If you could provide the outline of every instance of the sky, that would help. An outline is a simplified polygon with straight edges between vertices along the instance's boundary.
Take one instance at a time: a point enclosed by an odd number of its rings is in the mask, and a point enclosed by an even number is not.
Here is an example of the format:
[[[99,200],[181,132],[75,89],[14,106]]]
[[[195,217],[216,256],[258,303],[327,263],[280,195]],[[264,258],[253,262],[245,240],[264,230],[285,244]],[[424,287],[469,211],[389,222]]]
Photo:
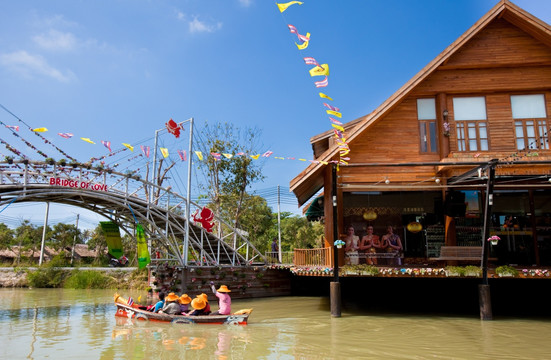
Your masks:
[[[153,146],[155,131],[163,128],[170,118],[180,122],[193,118],[197,134],[205,123],[227,122],[241,128],[254,128],[263,151],[272,151],[273,155],[262,160],[264,181],[253,185],[251,190],[266,196],[270,205],[276,210],[276,188],[281,188],[281,210],[300,214],[296,200],[289,192],[289,182],[308,166],[297,158],[312,159],[311,137],[331,129],[319,91],[330,96],[343,115],[341,121],[346,122],[368,114],[396,91],[496,4],[498,0],[307,0],[280,13],[273,0],[48,0],[4,1],[0,35],[0,103],[14,115],[0,108],[0,121],[7,125],[17,125],[19,119],[32,128],[46,127],[49,131],[41,134],[58,148],[82,162],[109,154],[100,140],[111,141],[113,151],[123,148],[122,144]],[[45,204],[13,204],[0,212],[0,220],[15,227],[25,218],[38,225],[44,221]],[[103,219],[77,208],[51,205],[49,223],[72,222],[81,214],[81,226],[92,228]],[[181,177],[186,178],[187,163],[178,160],[175,148],[187,149],[188,128],[178,141],[169,134],[159,135],[160,145],[168,147]],[[551,0],[515,0],[516,4],[547,23],[551,23]],[[318,89],[308,71],[314,66],[304,64],[303,57],[313,57],[321,64],[329,64],[329,86]],[[10,129],[0,127],[0,136],[32,159],[42,159],[35,151],[13,137]],[[21,129],[19,134],[56,160],[64,157],[52,146],[45,145],[27,129]],[[142,167],[146,160],[136,148],[134,153],[127,152],[116,160],[125,163],[118,169]],[[290,33],[287,24],[293,24],[301,35],[310,34],[309,46],[301,51],[296,47],[297,35]],[[70,140],[57,136],[61,131],[75,134]],[[11,155],[1,144],[0,156]],[[93,140],[95,145],[81,141],[81,136]],[[195,174],[194,185],[204,180]]]

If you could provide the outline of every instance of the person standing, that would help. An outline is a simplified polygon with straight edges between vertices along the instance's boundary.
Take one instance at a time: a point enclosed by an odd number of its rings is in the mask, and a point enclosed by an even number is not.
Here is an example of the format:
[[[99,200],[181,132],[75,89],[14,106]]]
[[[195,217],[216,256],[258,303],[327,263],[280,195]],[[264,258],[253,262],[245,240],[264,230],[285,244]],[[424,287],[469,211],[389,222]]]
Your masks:
[[[387,252],[396,254],[394,255],[396,256],[392,259],[394,264],[401,265],[401,254],[403,247],[399,236],[395,234],[393,228],[390,224],[387,228],[387,234],[383,235],[382,240],[388,243]]]
[[[219,300],[219,310],[211,314],[214,315],[229,315],[231,312],[231,299],[229,295],[230,291],[226,285],[221,285],[217,291],[212,280],[210,283],[212,291]]]
[[[362,238],[360,243],[359,250],[364,252],[366,257],[366,263],[372,265],[377,265],[377,257],[372,257],[368,256],[376,254],[378,248],[380,248],[380,240],[378,235],[373,234],[374,229],[372,225],[367,225],[367,234]]]
[[[353,226],[349,226],[347,229],[347,235],[344,239],[345,243],[345,252],[347,259],[345,260],[348,264],[355,265],[359,264],[359,258],[358,254],[359,244],[359,237],[355,234],[355,230]]]
[[[277,242],[277,238],[274,237],[272,242],[271,245],[271,257],[275,260],[277,260],[278,259],[279,249]]]

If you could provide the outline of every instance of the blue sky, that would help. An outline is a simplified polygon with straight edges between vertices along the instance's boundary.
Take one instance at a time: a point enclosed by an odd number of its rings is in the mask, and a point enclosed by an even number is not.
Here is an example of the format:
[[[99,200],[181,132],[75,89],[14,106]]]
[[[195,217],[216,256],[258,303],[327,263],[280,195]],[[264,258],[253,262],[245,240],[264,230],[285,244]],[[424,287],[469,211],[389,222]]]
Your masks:
[[[111,140],[113,149],[122,148],[121,143],[153,145],[154,132],[171,118],[181,122],[193,116],[198,130],[204,122],[230,122],[238,126],[258,128],[263,149],[275,152],[264,164],[265,181],[253,187],[261,193],[272,194],[277,184],[288,192],[289,182],[308,165],[298,160],[277,160],[274,156],[312,159],[309,138],[331,128],[314,82],[302,57],[310,56],[330,67],[329,86],[320,90],[334,98],[332,105],[340,108],[345,122],[367,114],[390,96],[496,4],[498,0],[347,0],[306,0],[281,14],[273,1],[261,0],[114,0],[104,1],[48,0],[4,1],[0,36],[0,103],[32,127],[46,127],[50,130],[43,135],[72,156],[83,162],[108,153],[99,140]],[[28,205],[13,205],[0,214],[0,221],[12,222],[25,218],[40,223],[44,218],[43,204],[31,209]],[[542,0],[516,0],[515,4],[551,24],[551,2]],[[307,49],[299,51],[294,44],[298,37],[289,32],[287,24],[295,25],[301,34],[311,33],[311,40]],[[49,222],[70,221],[82,210],[57,207]],[[7,129],[0,129],[0,137],[12,143],[34,159],[41,157],[15,142]],[[283,210],[297,211],[296,202],[285,192]],[[0,120],[6,124],[17,123],[12,116],[0,109]],[[80,220],[88,227],[94,227],[100,217],[90,216]],[[63,157],[51,147],[41,147],[53,158]],[[58,131],[75,133],[72,139],[59,138]],[[20,135],[36,143],[36,136],[22,131]],[[86,144],[79,137],[95,140],[96,145]],[[173,146],[180,146],[168,138],[162,138]],[[180,163],[181,172],[185,172],[185,163]],[[9,153],[0,146],[2,156]]]

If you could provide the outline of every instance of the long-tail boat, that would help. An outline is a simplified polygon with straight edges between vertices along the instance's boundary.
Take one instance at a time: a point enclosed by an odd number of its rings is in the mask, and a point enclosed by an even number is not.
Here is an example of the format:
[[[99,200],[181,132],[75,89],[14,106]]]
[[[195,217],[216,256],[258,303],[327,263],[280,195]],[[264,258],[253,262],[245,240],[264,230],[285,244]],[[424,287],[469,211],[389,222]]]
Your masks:
[[[157,313],[146,310],[146,307],[135,303],[131,300],[130,305],[128,300],[122,297],[118,294],[114,294],[114,301],[117,308],[115,315],[117,317],[123,317],[131,319],[147,321],[152,321],[169,323],[188,324],[221,324],[242,325],[246,325],[252,309],[243,309],[228,315],[202,315],[198,316],[172,315],[161,313]]]

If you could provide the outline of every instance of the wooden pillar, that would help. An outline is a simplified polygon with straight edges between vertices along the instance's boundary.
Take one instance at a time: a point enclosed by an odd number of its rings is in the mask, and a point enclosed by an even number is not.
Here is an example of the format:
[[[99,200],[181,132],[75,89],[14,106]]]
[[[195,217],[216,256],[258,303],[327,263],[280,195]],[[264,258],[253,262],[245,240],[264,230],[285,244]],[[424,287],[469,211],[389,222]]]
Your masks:
[[[333,212],[332,189],[332,171],[331,166],[326,166],[324,170],[324,233],[326,241],[332,246],[335,240],[333,234]]]
[[[444,93],[439,93],[436,98],[436,109],[437,127],[437,131],[439,142],[439,153],[441,159],[445,158],[449,155],[450,151],[450,136],[444,136],[444,125],[445,120],[450,124],[450,117],[444,120],[443,114],[445,110],[449,111],[447,108],[447,95]]]
[[[535,261],[537,266],[540,266],[540,258],[538,245],[537,238],[537,229],[535,213],[535,209],[534,192],[533,190],[529,190],[529,202],[530,212],[529,217],[530,215],[530,221],[532,229],[532,233],[534,253]]]

